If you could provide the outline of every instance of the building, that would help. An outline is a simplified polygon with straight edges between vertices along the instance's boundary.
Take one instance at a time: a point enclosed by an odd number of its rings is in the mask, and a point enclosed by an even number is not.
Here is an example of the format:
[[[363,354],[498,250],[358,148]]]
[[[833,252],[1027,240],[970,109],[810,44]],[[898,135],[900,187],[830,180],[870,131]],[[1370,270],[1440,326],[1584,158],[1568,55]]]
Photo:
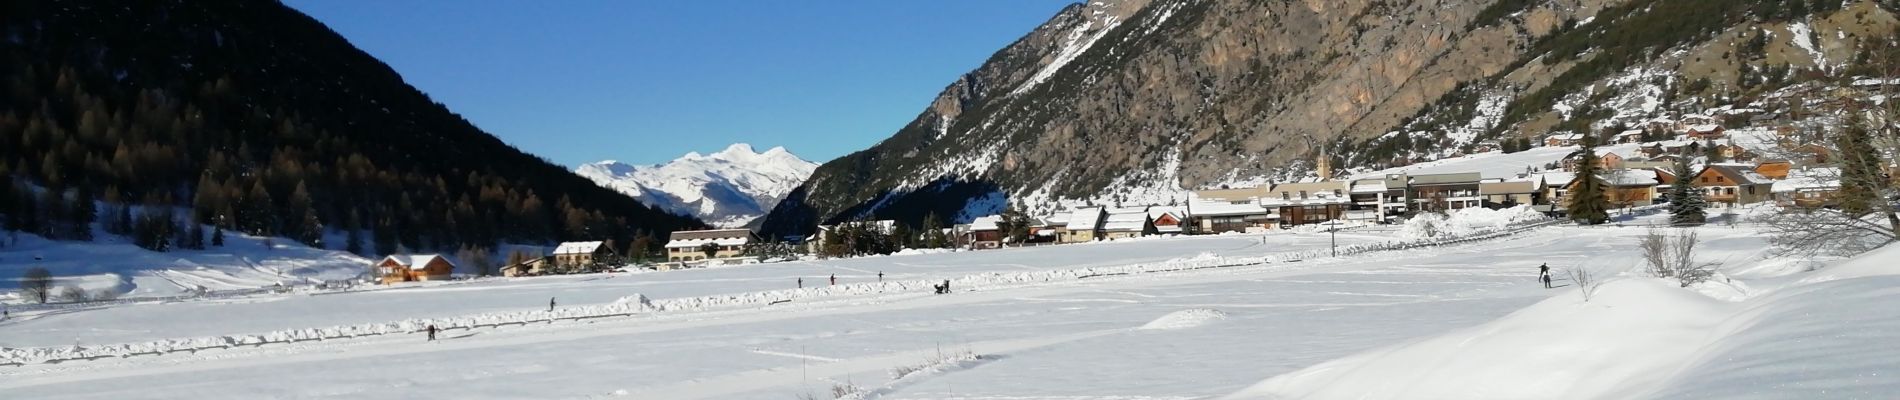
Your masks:
[[[544,274],[548,272],[549,258],[545,257],[540,257],[501,267],[500,272],[502,276],[507,277],[535,276]]]
[[[1784,160],[1769,160],[1758,163],[1754,169],[1756,173],[1760,174],[1769,179],[1777,180],[1788,179],[1794,163]]]
[[[1713,164],[1705,167],[1692,178],[1692,185],[1705,191],[1705,199],[1712,204],[1725,204],[1729,205],[1748,204],[1766,201],[1771,197],[1772,181],[1753,170],[1753,166],[1734,164]]]
[[[977,218],[970,225],[967,233],[969,237],[966,241],[971,249],[994,249],[1002,247],[1006,235],[1001,228],[1003,215],[992,215]]]
[[[1613,207],[1647,206],[1653,204],[1657,194],[1657,188],[1659,181],[1656,171],[1649,169],[1621,169],[1605,171],[1598,175],[1605,184],[1604,196]],[[1573,191],[1580,180],[1573,179],[1569,184],[1568,191]]]
[[[1060,241],[1064,243],[1076,243],[1093,241],[1100,237],[1103,221],[1106,216],[1105,208],[1098,206],[1092,206],[1078,209],[1071,212],[1066,228],[1066,234]]]
[[[1207,190],[1194,192],[1189,201],[1190,224],[1196,227],[1199,233],[1252,232],[1266,229],[1278,223],[1277,209],[1269,209],[1261,205],[1259,200],[1267,194],[1267,187],[1255,188]]]
[[[1645,131],[1638,129],[1632,129],[1623,131],[1613,136],[1611,140],[1613,143],[1626,144],[1641,143],[1645,132]]]
[[[1545,137],[1545,146],[1550,147],[1573,146],[1580,145],[1586,135],[1579,133],[1568,133],[1564,134],[1557,134]]]
[[[1836,206],[1840,189],[1839,175],[1841,171],[1837,168],[1815,168],[1796,171],[1785,179],[1773,182],[1770,189],[1778,205],[1807,208]]]
[[[1541,211],[1553,211],[1552,207],[1559,208],[1567,202],[1566,198],[1570,184],[1575,178],[1575,174],[1568,172],[1550,172],[1537,175],[1533,178],[1540,181],[1545,189],[1543,205],[1539,206]]]
[[[1460,173],[1409,175],[1407,187],[1413,210],[1422,211],[1441,211],[1482,206],[1482,198],[1480,191],[1481,173]]]
[[[567,242],[559,244],[555,249],[550,257],[551,267],[567,270],[594,268],[604,264],[619,262],[617,253],[602,241],[589,241],[587,242]]]
[[[1608,149],[1597,149],[1593,152],[1596,154],[1598,168],[1605,169],[1609,169],[1622,168],[1624,163],[1624,157]],[[1566,157],[1561,164],[1564,171],[1572,172],[1576,171],[1583,157],[1583,153],[1580,150]]]
[[[1149,222],[1147,208],[1130,208],[1113,210],[1107,212],[1102,224],[1101,233],[1102,237],[1109,240],[1140,237],[1153,232],[1153,227]]]
[[[1289,183],[1274,185],[1268,197],[1261,199],[1260,203],[1263,207],[1276,210],[1278,215],[1278,225],[1283,228],[1301,225],[1316,224],[1334,220],[1343,220],[1353,201],[1348,193],[1350,183],[1343,181],[1323,181],[1321,182]]]
[[[1525,180],[1527,181],[1489,182],[1480,183],[1480,194],[1483,198],[1483,205],[1488,208],[1507,208],[1519,205],[1528,205],[1543,204],[1544,192],[1542,185],[1542,180]]]
[[[1154,230],[1153,234],[1179,234],[1186,233],[1185,226],[1186,215],[1185,208],[1172,206],[1152,206],[1148,208],[1148,218]]]
[[[741,257],[746,246],[759,241],[756,235],[745,229],[721,229],[717,230],[677,231],[672,233],[665,247],[670,262],[686,263],[684,262],[730,259]]]
[[[453,263],[441,256],[434,254],[424,254],[420,255],[389,255],[375,265],[382,284],[392,284],[400,282],[429,281],[444,280],[449,279],[455,267]]]
[[[1352,181],[1348,194],[1352,202],[1350,211],[1359,212],[1369,211],[1374,214],[1368,217],[1373,220],[1382,220],[1388,216],[1403,214],[1405,210],[1404,185],[1406,181],[1402,175],[1391,175],[1385,178],[1363,179]],[[1349,213],[1348,219],[1356,219],[1367,216],[1357,213]],[[1392,187],[1395,182],[1398,188]]]
[[[1684,134],[1690,139],[1697,140],[1718,139],[1726,137],[1725,129],[1721,126],[1716,124],[1704,124],[1690,125],[1685,127]]]

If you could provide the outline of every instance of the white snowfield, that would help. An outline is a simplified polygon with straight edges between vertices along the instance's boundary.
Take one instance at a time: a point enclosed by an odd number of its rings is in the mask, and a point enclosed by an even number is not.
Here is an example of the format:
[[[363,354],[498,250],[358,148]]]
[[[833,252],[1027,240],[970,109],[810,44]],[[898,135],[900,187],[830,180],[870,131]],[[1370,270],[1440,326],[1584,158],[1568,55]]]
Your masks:
[[[0,344],[36,349],[69,348],[75,336],[87,343],[150,342],[173,337],[212,337],[415,320],[448,326],[487,317],[492,326],[442,331],[434,343],[403,326],[383,334],[0,367],[0,391],[7,398],[373,398],[496,398],[783,399],[790,398],[925,399],[1450,398],[1880,398],[1900,391],[1900,351],[1889,345],[1900,335],[1900,249],[1889,248],[1838,264],[1769,258],[1762,233],[1745,225],[1700,228],[1705,256],[1734,278],[1687,289],[1636,274],[1638,228],[1555,226],[1452,245],[1289,259],[1283,254],[1327,252],[1326,233],[1218,236],[751,266],[680,272],[505,280],[348,294],[120,306],[25,316],[0,323]],[[1562,269],[1587,268],[1610,280],[1586,303],[1572,286],[1546,290],[1534,281],[1539,262]],[[1361,251],[1394,240],[1397,229],[1377,234],[1342,234],[1339,241]],[[926,286],[951,278],[954,294],[934,295]],[[263,323],[242,320],[274,313],[290,315]],[[545,311],[550,295],[562,300],[555,314]],[[789,289],[798,276],[817,289]],[[827,286],[830,273],[839,272],[839,286]]]

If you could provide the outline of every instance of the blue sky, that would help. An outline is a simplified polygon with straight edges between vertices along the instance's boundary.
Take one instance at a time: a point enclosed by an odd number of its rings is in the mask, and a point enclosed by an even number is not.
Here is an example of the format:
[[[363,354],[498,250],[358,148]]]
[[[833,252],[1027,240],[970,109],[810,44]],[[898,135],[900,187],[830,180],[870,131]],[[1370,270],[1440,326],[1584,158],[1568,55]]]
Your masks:
[[[1075,0],[966,0],[944,1],[866,0],[781,1],[690,0],[681,1],[564,0],[545,2],[489,0],[286,0],[289,5],[321,21],[402,74],[405,80],[491,133],[516,146],[568,166],[610,158],[638,164],[664,162],[690,151],[714,152],[736,142],[752,143],[759,151],[778,145],[818,163],[873,145],[913,119],[941,89]]]

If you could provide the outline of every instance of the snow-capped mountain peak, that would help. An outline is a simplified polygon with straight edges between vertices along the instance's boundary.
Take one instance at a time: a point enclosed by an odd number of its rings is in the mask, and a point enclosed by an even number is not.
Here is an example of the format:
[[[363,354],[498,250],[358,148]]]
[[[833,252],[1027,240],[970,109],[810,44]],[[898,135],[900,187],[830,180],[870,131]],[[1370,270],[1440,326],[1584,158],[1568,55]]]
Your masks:
[[[667,163],[650,165],[632,165],[613,160],[585,164],[576,169],[576,173],[593,180],[602,186],[623,192],[645,203],[674,213],[696,216],[714,225],[730,227],[745,225],[768,211],[785,195],[804,181],[818,165],[802,159],[782,147],[775,147],[759,153],[750,144],[737,143],[717,152],[706,154],[693,151]]]

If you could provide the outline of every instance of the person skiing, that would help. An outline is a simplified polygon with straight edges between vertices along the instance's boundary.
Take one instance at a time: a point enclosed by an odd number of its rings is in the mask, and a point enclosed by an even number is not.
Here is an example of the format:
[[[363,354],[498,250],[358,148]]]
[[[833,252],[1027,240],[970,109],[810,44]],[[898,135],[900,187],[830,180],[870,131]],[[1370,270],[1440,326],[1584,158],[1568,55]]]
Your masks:
[[[943,284],[943,292],[946,294],[950,293],[950,281],[948,280],[944,280]]]
[[[883,281],[884,273],[880,271],[879,271],[877,275],[879,283]]]
[[[554,297],[551,297],[550,299],[548,312],[553,312],[556,305],[556,302]]]
[[[837,279],[835,274],[832,274],[829,279],[829,285],[834,285],[835,287]]]
[[[432,324],[427,326],[426,330],[427,332],[427,341],[435,341],[436,339],[437,327]]]
[[[802,289],[802,277],[799,277],[797,280],[797,287],[801,289]]]
[[[1551,287],[1551,278],[1548,265],[1543,263],[1539,268],[1539,279],[1544,285],[1547,289]]]

